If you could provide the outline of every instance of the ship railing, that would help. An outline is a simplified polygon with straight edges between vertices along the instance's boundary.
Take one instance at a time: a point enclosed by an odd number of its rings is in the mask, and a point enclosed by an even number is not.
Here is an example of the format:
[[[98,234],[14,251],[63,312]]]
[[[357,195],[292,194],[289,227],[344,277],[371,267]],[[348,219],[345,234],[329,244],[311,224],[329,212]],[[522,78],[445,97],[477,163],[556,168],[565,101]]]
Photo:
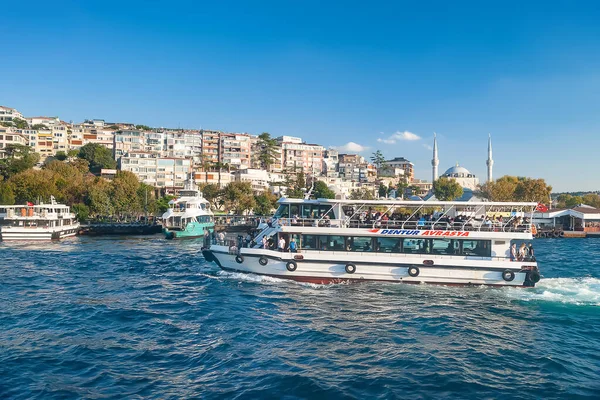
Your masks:
[[[370,229],[387,229],[410,230],[433,230],[456,231],[509,232],[514,232],[519,233],[530,232],[531,228],[531,224],[504,224],[496,222],[490,223],[474,223],[474,221],[453,222],[443,221],[396,220],[361,220],[353,219],[299,218],[280,218],[274,220],[273,224],[284,226],[317,227],[351,228]]]

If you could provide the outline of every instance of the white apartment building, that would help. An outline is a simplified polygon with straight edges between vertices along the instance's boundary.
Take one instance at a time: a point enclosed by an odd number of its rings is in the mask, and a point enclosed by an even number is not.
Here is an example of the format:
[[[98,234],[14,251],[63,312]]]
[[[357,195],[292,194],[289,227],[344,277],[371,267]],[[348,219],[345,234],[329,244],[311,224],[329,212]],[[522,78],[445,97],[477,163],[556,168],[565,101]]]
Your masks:
[[[128,153],[137,152],[145,152],[145,136],[144,132],[137,130],[119,130],[114,133],[113,140],[113,156],[117,161],[122,156]]]
[[[408,179],[409,182],[412,182],[414,178],[414,164],[408,160],[403,157],[397,157],[391,160],[385,161],[385,165],[393,170],[397,168],[404,170],[404,174]]]
[[[368,188],[370,190],[375,194],[377,189],[376,186],[371,183],[366,183],[355,181],[350,180],[343,178],[320,176],[315,179],[325,182],[329,188],[336,194],[336,198],[341,199],[350,198],[350,195],[353,190]]]
[[[69,137],[68,132],[69,130],[67,124],[63,122],[49,126],[52,133],[53,151],[53,155],[60,151],[67,153],[69,149]]]
[[[119,164],[119,169],[123,171],[129,171],[133,173],[143,182],[149,185],[159,188],[164,188],[169,192],[173,192],[184,187],[184,183],[191,171],[191,160],[187,159],[173,158],[164,158],[152,153],[136,151],[132,151],[120,157]]]
[[[226,164],[235,169],[246,169],[251,167],[251,140],[250,135],[246,134],[230,133],[222,133],[220,136],[220,148],[219,146],[220,159],[222,163]]]
[[[337,150],[329,149],[324,151],[322,174],[328,177],[339,177],[339,154]]]
[[[25,119],[30,126],[41,124],[50,127],[54,125],[57,125],[61,123],[60,119],[57,117],[51,117],[39,116],[37,117],[29,117],[25,118]]]
[[[4,106],[0,106],[0,122],[9,122],[16,118],[20,119],[24,119],[21,113],[16,110],[16,109]]]
[[[285,136],[281,136],[276,139],[282,149],[283,169],[292,171],[301,170],[305,173],[318,175],[322,173],[323,167],[323,154],[325,150],[323,146],[303,143],[300,138]]]
[[[195,165],[199,164],[201,160],[202,150],[202,136],[199,131],[167,131],[165,135],[165,148],[164,155],[168,157],[184,158],[188,158],[192,159]]]

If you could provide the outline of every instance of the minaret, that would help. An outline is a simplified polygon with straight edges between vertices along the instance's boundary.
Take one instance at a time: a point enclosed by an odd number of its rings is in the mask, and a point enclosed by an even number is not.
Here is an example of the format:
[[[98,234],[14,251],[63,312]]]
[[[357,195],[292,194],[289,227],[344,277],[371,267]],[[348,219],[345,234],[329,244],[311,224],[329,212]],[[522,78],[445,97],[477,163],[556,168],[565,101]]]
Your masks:
[[[492,182],[493,180],[492,173],[492,169],[494,161],[493,162],[492,155],[492,151],[491,134],[489,134],[488,143],[488,158],[486,162],[487,168],[487,182]]]
[[[433,158],[431,162],[432,166],[432,183],[436,181],[438,177],[438,167],[439,163],[437,145],[436,135],[434,131],[433,157]]]

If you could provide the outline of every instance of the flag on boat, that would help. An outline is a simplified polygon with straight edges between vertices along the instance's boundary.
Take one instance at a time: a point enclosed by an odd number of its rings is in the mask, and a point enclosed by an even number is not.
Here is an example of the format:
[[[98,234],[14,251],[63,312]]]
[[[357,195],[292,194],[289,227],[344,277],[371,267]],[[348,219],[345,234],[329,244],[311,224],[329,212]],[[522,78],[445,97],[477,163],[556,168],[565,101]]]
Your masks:
[[[545,205],[541,203],[538,203],[536,207],[536,211],[542,212],[546,212],[548,211],[548,207]]]
[[[33,207],[34,205],[34,203],[28,201],[27,204],[28,207]]]

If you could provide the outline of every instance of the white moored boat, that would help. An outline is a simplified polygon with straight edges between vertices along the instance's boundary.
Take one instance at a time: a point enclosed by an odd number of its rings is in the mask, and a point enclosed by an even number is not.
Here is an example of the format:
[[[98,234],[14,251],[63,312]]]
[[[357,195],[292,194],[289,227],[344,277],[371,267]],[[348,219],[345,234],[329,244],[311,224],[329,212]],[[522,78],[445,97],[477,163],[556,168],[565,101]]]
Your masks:
[[[202,253],[208,261],[213,261],[226,270],[252,273],[313,283],[327,283],[358,280],[385,281],[404,283],[426,283],[452,285],[534,286],[541,278],[534,256],[519,257],[511,261],[511,242],[521,244],[532,239],[531,215],[537,203],[464,202],[373,200],[319,200],[280,199],[278,209],[268,226],[257,235],[249,248],[237,248],[233,242],[228,245],[213,245]],[[283,252],[277,249],[277,244],[285,243]],[[293,239],[297,251],[289,250]]]
[[[51,203],[35,205],[31,203],[24,205],[16,205],[12,206],[0,205],[0,238],[2,241],[15,240],[55,240],[76,235],[79,229],[79,224],[76,220],[76,216],[70,212],[70,207],[62,204],[57,204],[53,196],[51,196]]]

